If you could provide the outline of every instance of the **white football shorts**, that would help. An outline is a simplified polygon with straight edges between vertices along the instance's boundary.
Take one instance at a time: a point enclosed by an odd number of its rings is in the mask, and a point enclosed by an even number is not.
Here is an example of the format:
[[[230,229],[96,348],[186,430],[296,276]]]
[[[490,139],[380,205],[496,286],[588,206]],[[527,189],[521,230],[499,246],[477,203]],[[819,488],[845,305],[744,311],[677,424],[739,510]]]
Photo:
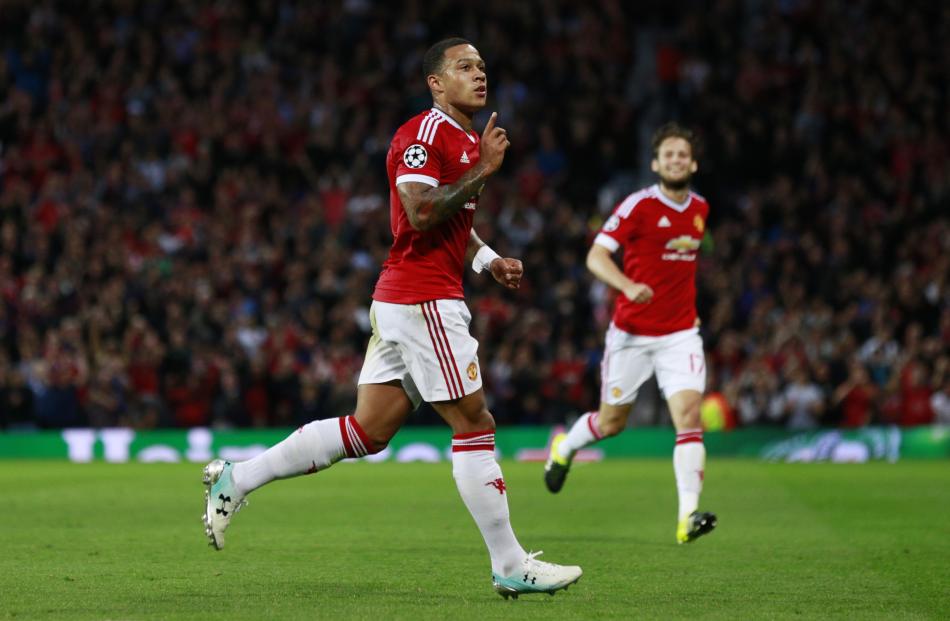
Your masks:
[[[632,404],[641,385],[655,372],[660,390],[666,399],[682,390],[694,390],[701,393],[705,391],[706,372],[702,341],[697,327],[660,336],[637,336],[621,330],[611,323],[606,334],[602,373],[601,401],[610,405]]]
[[[478,342],[468,331],[472,316],[463,300],[440,299],[417,304],[397,304],[373,301],[370,308],[372,332],[358,382],[360,385],[384,383],[399,379],[415,408],[423,401],[432,402],[455,400],[476,391],[483,385],[477,356]]]

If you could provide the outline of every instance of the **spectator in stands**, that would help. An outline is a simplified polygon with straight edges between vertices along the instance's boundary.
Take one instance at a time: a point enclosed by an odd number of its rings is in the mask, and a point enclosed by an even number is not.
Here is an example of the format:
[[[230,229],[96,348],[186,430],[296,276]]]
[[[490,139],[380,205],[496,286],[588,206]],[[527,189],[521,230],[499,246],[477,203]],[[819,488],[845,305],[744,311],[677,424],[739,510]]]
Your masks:
[[[839,424],[843,427],[861,427],[870,424],[874,418],[875,406],[880,391],[872,381],[864,365],[859,360],[852,360],[847,380],[836,388],[832,396],[831,405],[838,408],[840,412]]]
[[[0,381],[6,425],[293,424],[317,400],[328,417],[353,408],[352,376],[368,334],[365,302],[392,238],[386,219],[383,157],[396,123],[428,105],[405,72],[419,63],[391,63],[396,56],[410,58],[458,23],[454,2],[427,2],[425,20],[399,3],[286,0],[279,3],[104,3],[97,12],[75,3],[11,3],[0,21],[0,331],[7,364]],[[699,267],[699,309],[718,385],[745,425],[771,421],[765,401],[789,392],[791,377],[814,376],[831,391],[849,382],[855,355],[865,365],[881,420],[920,422],[939,416],[950,332],[950,145],[947,38],[950,15],[939,3],[743,3],[719,1],[672,13],[606,0],[593,5],[533,1],[521,4],[485,3],[470,7],[472,24],[493,24],[490,69],[500,77],[496,100],[514,140],[505,167],[480,199],[477,228],[502,220],[508,233],[485,231],[503,251],[524,257],[526,280],[517,294],[500,295],[472,281],[469,304],[491,308],[478,332],[487,352],[486,380],[500,383],[493,409],[503,423],[540,423],[556,419],[566,397],[582,412],[596,404],[597,339],[605,331],[611,294],[592,283],[579,262],[606,213],[649,172],[636,155],[642,130],[673,114],[703,135],[703,166],[695,185],[715,206]],[[584,387],[543,395],[548,374],[574,379],[574,362],[557,365],[562,342],[586,354]],[[829,412],[800,419],[832,425]],[[538,94],[559,92],[556,106]],[[901,364],[918,358],[920,372]]]

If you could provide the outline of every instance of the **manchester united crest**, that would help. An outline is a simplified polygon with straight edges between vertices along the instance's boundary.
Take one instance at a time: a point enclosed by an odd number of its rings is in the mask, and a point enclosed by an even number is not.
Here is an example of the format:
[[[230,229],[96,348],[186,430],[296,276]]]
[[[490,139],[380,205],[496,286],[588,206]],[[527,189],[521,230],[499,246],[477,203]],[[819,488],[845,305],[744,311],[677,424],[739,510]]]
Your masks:
[[[697,231],[701,234],[704,230],[704,222],[701,216],[697,215],[694,218],[693,223]]]
[[[476,362],[471,362],[467,368],[467,374],[470,380],[474,381],[478,376],[478,368]]]

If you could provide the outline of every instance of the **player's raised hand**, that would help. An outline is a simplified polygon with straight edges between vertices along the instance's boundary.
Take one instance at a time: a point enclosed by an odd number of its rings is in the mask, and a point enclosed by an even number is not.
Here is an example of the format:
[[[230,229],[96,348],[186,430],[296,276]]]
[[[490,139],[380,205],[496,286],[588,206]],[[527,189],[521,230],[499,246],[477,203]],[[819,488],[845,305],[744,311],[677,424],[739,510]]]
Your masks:
[[[523,265],[520,260],[511,258],[495,258],[490,265],[491,273],[496,280],[507,288],[512,289],[518,289],[523,275]]]
[[[646,303],[651,301],[654,293],[651,287],[642,283],[632,283],[623,289],[623,294],[631,301],[637,303]]]
[[[483,131],[479,148],[480,154],[480,163],[486,168],[489,173],[494,173],[501,165],[505,156],[505,152],[510,145],[506,130],[495,125],[497,117],[497,112],[493,112]]]

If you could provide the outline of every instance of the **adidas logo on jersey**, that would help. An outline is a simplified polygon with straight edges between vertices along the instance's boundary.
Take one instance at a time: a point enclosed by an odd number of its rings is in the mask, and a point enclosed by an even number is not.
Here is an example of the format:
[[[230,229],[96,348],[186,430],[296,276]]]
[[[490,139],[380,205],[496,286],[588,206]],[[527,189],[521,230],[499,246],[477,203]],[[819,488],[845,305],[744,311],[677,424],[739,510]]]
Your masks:
[[[464,150],[459,160],[460,163],[466,164],[470,163],[470,159],[465,151]]]
[[[656,225],[660,228],[666,228],[671,227],[671,223],[668,218],[664,214],[660,219]]]

